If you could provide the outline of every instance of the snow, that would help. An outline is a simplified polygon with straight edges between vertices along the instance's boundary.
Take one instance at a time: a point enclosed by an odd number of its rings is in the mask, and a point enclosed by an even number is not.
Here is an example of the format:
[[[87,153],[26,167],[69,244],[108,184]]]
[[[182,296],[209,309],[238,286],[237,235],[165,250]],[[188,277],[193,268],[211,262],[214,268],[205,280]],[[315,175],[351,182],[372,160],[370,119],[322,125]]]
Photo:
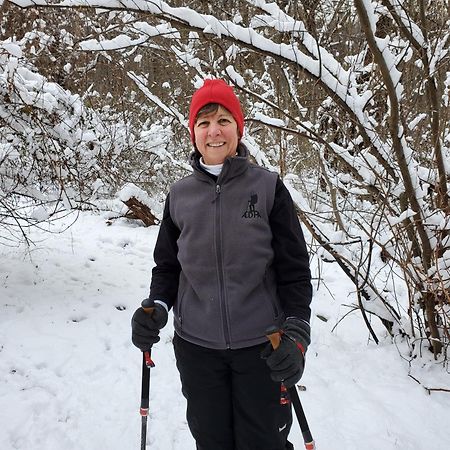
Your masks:
[[[52,234],[29,229],[34,246],[0,247],[0,424],[0,446],[2,450],[24,449],[43,450],[92,450],[102,448],[117,450],[138,448],[140,440],[140,396],[141,354],[130,342],[130,321],[133,311],[147,294],[153,260],[151,256],[159,227],[144,228],[126,220],[116,220],[109,227],[104,216],[82,211],[72,227],[66,228],[76,217],[69,216],[50,226]],[[381,340],[378,346],[371,341],[359,313],[344,306],[356,301],[353,287],[334,263],[323,264],[313,259],[314,294],[312,324],[312,341],[307,357],[307,367],[301,383],[307,387],[300,395],[311,430],[319,448],[326,450],[395,450],[446,449],[448,442],[449,393],[432,391],[430,396],[424,388],[450,388],[449,376],[439,365],[424,358],[411,361],[411,369],[397,349],[405,353],[405,344],[397,337],[395,346],[384,336],[381,325],[374,319],[372,324]],[[194,450],[195,446],[185,420],[185,402],[181,392],[171,344],[173,329],[170,323],[162,332],[162,340],[154,347],[153,356],[156,366],[151,372],[151,389],[148,447],[154,450]],[[296,424],[290,436],[297,450],[303,448],[300,432]],[[422,385],[408,377],[408,370]]]
[[[233,80],[234,84],[238,85],[240,87],[244,87],[245,85],[245,81],[243,77],[238,74],[235,69],[232,65],[228,65],[225,70],[229,77]]]
[[[409,123],[408,122],[408,127],[410,130],[414,130],[417,125],[423,120],[427,118],[427,116],[425,113],[421,113],[414,119]]]
[[[266,124],[278,127],[282,127],[286,126],[285,122],[284,120],[271,117],[267,116],[260,112],[256,112],[253,118],[256,120]]]
[[[56,234],[45,234],[37,229],[31,231],[32,247],[0,247],[0,389],[0,449],[118,449],[137,448],[139,429],[140,354],[130,343],[130,316],[147,292],[157,227],[145,228],[119,219],[107,227],[106,216],[82,213],[73,227],[66,229],[73,218],[66,218],[51,228]],[[448,442],[448,392],[428,391],[423,387],[449,389],[449,374],[417,342],[414,355],[424,352],[424,358],[411,359],[406,342],[396,336],[394,345],[376,318],[369,316],[381,343],[375,346],[356,308],[355,288],[338,268],[331,255],[324,250],[313,258],[315,289],[312,342],[301,394],[315,439],[321,449],[445,449]],[[373,71],[371,64],[364,67],[366,52],[348,56],[345,67],[310,35],[302,22],[289,17],[274,1],[246,0],[264,12],[249,24],[255,27],[264,24],[265,30],[256,31],[237,14],[232,21],[221,21],[188,8],[175,8],[159,0],[65,0],[61,5],[99,7],[98,12],[112,8],[138,10],[188,24],[199,32],[228,37],[298,64],[344,102],[381,157],[392,162],[392,145],[368,110],[374,92],[360,84],[355,74]],[[72,160],[81,156],[83,175],[93,171],[96,155],[109,148],[106,129],[95,115],[87,114],[81,99],[44,78],[27,62],[21,48],[38,35],[42,46],[53,38],[37,31],[17,43],[7,41],[0,43],[0,54],[5,86],[14,86],[16,105],[29,105],[61,120],[46,130],[56,151],[47,155],[39,149],[32,123],[0,106],[0,115],[10,129],[23,134],[38,158],[58,163],[61,153]],[[195,449],[184,418],[185,401],[182,397],[170,342],[173,330],[170,325],[162,332],[162,342],[155,347],[154,358],[158,366],[153,370],[149,443],[152,449]],[[427,186],[437,177],[437,171],[420,167],[404,133],[415,128],[426,115],[419,113],[406,122],[407,130],[399,126],[398,134],[427,231],[448,229],[448,218],[426,207]],[[335,153],[359,172],[362,186],[341,174],[332,183],[348,193],[366,195],[364,184],[376,184],[386,171],[365,145],[355,153],[355,145],[364,143],[360,135],[352,143],[330,144]],[[168,39],[180,39],[177,30],[165,23],[155,26],[142,22],[132,22],[115,39],[78,42],[82,49],[94,51],[149,45],[150,37],[163,35]],[[368,283],[369,300],[361,299],[367,310],[392,320],[390,313],[377,296],[387,301],[397,295],[406,300],[407,287],[377,271],[364,279],[365,262],[360,264],[356,278],[361,285]],[[400,70],[413,54],[411,48],[400,37],[375,38],[387,68],[399,102],[404,101]],[[189,172],[189,165],[176,159],[165,144],[168,133],[158,133],[159,124],[153,124],[140,133],[146,152]],[[147,76],[127,70],[127,75],[146,98],[187,128],[187,122],[179,109],[168,105],[150,90]],[[189,45],[180,48],[171,47],[178,60],[197,70],[195,87],[199,87],[208,70]],[[410,20],[401,0],[386,0],[420,46],[428,47],[420,28]],[[232,44],[225,50],[224,71],[237,87],[248,87],[233,62],[241,47]],[[431,74],[448,55],[448,32],[427,49]],[[162,205],[134,185],[126,185],[118,195],[123,200],[133,195],[161,214]],[[352,264],[364,251],[330,232],[331,245],[343,247],[341,254]],[[441,276],[447,288],[450,259],[448,250],[429,270],[430,283]],[[265,153],[250,135],[244,138],[256,162],[272,170],[269,153]],[[289,127],[290,123],[270,116],[255,101],[251,117],[272,126]],[[389,9],[369,0],[363,0],[373,32],[380,14],[387,14]],[[40,227],[45,226],[51,212],[39,204],[29,215]],[[0,157],[12,161],[20,157],[14,142],[5,142],[0,146]],[[292,34],[296,42],[282,45],[269,38],[273,31]],[[390,228],[415,215],[411,208],[388,218]],[[320,222],[333,212],[327,205],[316,208],[318,226],[324,234],[327,226]],[[268,106],[273,95],[270,83],[262,77],[262,105]],[[68,186],[63,194],[63,205],[69,209],[78,195]],[[25,194],[47,200],[31,178]],[[290,82],[289,93],[301,113],[305,112],[296,93],[296,86]],[[46,5],[48,0],[14,0],[19,6]],[[114,155],[120,154],[126,131],[118,126],[119,145],[113,148]],[[400,302],[402,328],[408,329],[406,310],[407,301]],[[297,449],[303,447],[297,426],[291,435]],[[405,190],[401,180],[388,194],[395,197]],[[450,86],[450,71],[447,75],[443,100],[447,106]],[[103,187],[102,179],[90,180],[94,194]],[[388,233],[383,238],[388,252],[396,253]],[[312,213],[305,197],[296,200],[305,211]],[[297,123],[297,129],[314,130],[312,123]],[[60,166],[54,172],[66,178],[67,170]],[[361,236],[361,229],[349,229],[349,235]],[[6,229],[0,228],[0,242],[5,242]],[[450,174],[449,157],[444,157],[445,170]],[[438,245],[435,236],[430,236],[431,247]],[[68,62],[63,69],[68,73],[73,69]],[[95,143],[93,151],[88,147],[79,144]],[[132,20],[132,14],[123,17],[123,22]],[[80,128],[82,122],[89,123],[89,128]],[[360,245],[368,245],[364,235]],[[190,37],[200,36],[192,31]]]
[[[15,57],[20,58],[22,57],[22,51],[20,47],[16,44],[9,42],[5,41],[7,42],[1,42],[0,45],[0,49],[2,49],[9,53],[11,55]]]
[[[142,22],[136,22],[134,26],[135,31],[143,34],[139,39],[132,39],[128,36],[124,35],[120,35],[110,40],[99,41],[95,39],[87,40],[80,43],[80,47],[84,50],[96,51],[105,50],[117,50],[128,47],[139,46],[148,41],[150,37],[163,34],[169,35],[174,32],[174,29],[164,24],[156,26],[150,26],[149,24]]]
[[[390,226],[394,226],[404,221],[405,220],[413,218],[416,214],[416,212],[415,212],[409,208],[404,211],[398,216],[397,217],[393,217],[388,215],[386,217],[388,222]]]

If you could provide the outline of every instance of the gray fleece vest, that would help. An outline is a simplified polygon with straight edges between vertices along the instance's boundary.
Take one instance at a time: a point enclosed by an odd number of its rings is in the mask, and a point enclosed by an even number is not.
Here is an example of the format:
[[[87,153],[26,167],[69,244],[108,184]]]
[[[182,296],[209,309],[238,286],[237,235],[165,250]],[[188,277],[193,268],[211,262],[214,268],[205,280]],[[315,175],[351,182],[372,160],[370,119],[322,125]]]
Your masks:
[[[178,259],[181,265],[181,270],[177,300],[174,305],[174,323],[176,332],[183,338],[195,344],[214,349],[243,348],[267,341],[265,330],[272,325],[279,325],[284,318],[278,298],[273,264],[272,234],[269,222],[269,216],[274,200],[277,174],[252,164],[244,157],[237,156],[226,160],[217,182],[196,168],[193,174],[179,181],[172,186],[170,194],[170,216],[180,231],[178,242]]]

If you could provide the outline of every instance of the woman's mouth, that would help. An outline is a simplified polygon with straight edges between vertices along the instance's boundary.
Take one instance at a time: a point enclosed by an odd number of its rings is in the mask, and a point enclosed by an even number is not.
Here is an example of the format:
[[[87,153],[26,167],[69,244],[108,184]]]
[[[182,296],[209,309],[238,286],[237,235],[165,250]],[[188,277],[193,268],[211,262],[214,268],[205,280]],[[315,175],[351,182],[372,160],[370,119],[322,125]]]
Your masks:
[[[210,147],[220,147],[226,144],[224,143],[226,142],[219,142],[215,143],[208,143],[207,146]]]

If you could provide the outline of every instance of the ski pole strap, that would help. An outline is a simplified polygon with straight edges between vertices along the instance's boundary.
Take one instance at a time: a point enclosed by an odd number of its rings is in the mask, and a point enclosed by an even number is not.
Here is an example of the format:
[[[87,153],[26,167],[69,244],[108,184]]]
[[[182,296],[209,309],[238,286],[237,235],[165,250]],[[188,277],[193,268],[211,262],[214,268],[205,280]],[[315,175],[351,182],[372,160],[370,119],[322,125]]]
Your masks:
[[[294,341],[297,347],[301,352],[303,356],[304,358],[305,356],[305,350],[303,346],[300,342]]]

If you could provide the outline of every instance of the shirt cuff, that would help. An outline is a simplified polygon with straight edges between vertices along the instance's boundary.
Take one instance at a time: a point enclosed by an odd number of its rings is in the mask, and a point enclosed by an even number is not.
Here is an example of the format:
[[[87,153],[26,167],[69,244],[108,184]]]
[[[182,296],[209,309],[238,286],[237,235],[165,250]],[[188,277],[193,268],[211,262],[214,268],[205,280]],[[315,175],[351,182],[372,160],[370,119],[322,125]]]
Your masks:
[[[168,307],[166,303],[164,301],[160,300],[154,300],[154,303],[157,304],[158,304],[164,307],[166,311],[167,313],[168,311]]]

